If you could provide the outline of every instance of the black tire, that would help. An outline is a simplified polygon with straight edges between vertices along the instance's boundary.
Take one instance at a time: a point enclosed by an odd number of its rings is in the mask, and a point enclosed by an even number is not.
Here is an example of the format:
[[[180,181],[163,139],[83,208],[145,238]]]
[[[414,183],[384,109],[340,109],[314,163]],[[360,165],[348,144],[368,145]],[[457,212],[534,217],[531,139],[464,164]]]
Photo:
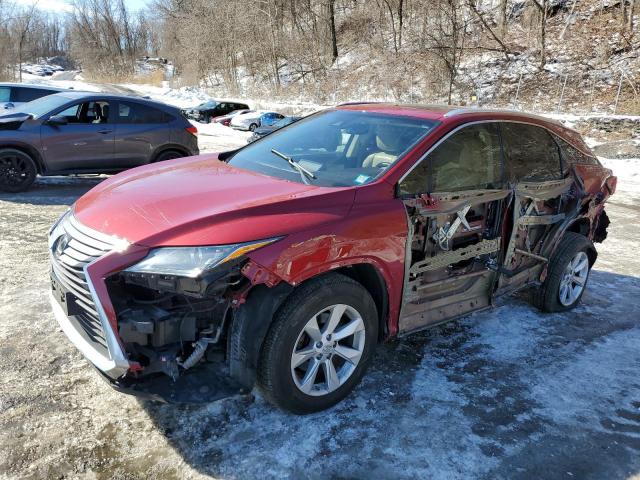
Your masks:
[[[168,150],[160,153],[155,159],[153,163],[180,158],[186,156],[182,153],[178,151],[174,150]]]
[[[27,154],[19,150],[6,148],[8,149],[0,149],[0,191],[15,193],[25,191],[32,185],[36,178],[37,174],[37,167],[35,161]]]
[[[277,312],[262,347],[258,368],[257,385],[269,401],[281,408],[296,414],[305,414],[327,409],[342,400],[359,382],[371,361],[378,338],[378,318],[375,304],[369,293],[361,284],[346,276],[334,272],[306,282],[291,294]],[[337,389],[320,396],[308,395],[298,388],[293,378],[291,367],[291,358],[302,331],[309,320],[324,309],[337,304],[349,305],[358,312],[364,323],[364,347],[359,361],[353,371]]]
[[[591,241],[583,235],[572,232],[566,232],[560,242],[555,252],[550,260],[547,276],[541,287],[535,290],[532,294],[532,298],[534,305],[543,311],[548,312],[560,312],[569,310],[575,307],[580,301],[587,286],[588,276],[595,257],[594,255],[595,249]],[[562,279],[569,264],[580,252],[584,252],[588,259],[588,269],[582,290],[574,301],[567,305],[563,304],[560,299],[560,292]]]
[[[257,126],[257,124],[253,123],[251,123],[249,127],[249,129],[252,133],[253,132],[256,130]]]

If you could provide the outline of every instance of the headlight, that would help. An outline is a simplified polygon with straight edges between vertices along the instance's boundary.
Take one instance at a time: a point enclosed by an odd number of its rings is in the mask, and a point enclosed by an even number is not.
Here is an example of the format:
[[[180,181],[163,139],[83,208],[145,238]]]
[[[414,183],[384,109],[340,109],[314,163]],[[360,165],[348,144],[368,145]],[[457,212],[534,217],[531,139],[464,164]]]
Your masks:
[[[166,247],[154,249],[141,261],[125,270],[129,272],[179,276],[195,278],[221,264],[239,257],[249,252],[277,241],[279,237],[255,242],[217,246],[193,247]]]

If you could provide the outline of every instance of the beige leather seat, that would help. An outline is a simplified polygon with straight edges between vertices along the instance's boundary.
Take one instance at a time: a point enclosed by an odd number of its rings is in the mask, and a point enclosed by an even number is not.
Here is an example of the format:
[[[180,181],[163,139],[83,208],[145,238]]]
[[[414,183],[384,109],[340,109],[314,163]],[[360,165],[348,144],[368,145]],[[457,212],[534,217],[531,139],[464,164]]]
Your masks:
[[[376,146],[381,151],[370,154],[363,161],[362,167],[367,168],[385,168],[395,161],[403,149],[402,140],[402,130],[388,125],[384,125],[376,128]]]
[[[434,185],[437,191],[452,191],[471,188],[486,184],[487,174],[487,166],[483,159],[483,153],[487,146],[477,135],[471,134],[455,140],[460,148],[456,149],[453,145],[442,149],[443,158],[439,159],[431,159],[442,165],[434,169],[435,179]]]

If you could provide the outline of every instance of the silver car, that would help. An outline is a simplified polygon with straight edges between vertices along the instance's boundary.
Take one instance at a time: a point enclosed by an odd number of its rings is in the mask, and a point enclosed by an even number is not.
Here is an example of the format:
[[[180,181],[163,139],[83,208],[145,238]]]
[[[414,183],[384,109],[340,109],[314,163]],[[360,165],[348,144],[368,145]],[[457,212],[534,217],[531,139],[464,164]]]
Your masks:
[[[11,110],[18,106],[49,95],[68,90],[50,86],[15,83],[0,83],[0,115],[4,114],[6,110]]]

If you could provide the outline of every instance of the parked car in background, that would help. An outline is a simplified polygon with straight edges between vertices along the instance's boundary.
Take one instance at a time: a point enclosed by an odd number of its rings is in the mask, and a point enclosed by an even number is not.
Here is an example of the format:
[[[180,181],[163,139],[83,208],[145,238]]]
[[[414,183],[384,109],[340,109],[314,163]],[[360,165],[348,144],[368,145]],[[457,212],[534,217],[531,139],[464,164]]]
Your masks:
[[[23,63],[21,67],[22,71],[30,74],[44,77],[45,76],[52,76],[56,72],[62,71],[65,69],[58,65],[51,64],[45,63],[39,64],[35,64]]]
[[[197,129],[182,114],[179,109],[162,103],[131,97],[100,93],[70,92],[51,95],[22,105],[15,112],[0,117],[0,190],[14,192],[26,190],[33,182],[37,175],[60,175],[86,173],[110,173],[149,163],[198,154]]]
[[[259,127],[272,125],[278,121],[284,118],[284,115],[271,111],[260,110],[234,116],[231,120],[230,125],[233,129],[254,131]]]
[[[0,115],[4,114],[6,110],[11,110],[24,103],[27,103],[51,94],[67,91],[69,90],[45,85],[35,85],[20,83],[0,83]]]
[[[142,167],[104,181],[82,197],[53,227],[49,239],[52,270],[52,309],[65,334],[118,390],[169,399],[204,387],[222,397],[258,385],[270,402],[298,414],[326,409],[344,398],[356,385],[372,362],[389,356],[373,356],[379,341],[414,332],[492,306],[496,297],[531,286],[534,304],[545,312],[569,311],[579,303],[597,255],[594,243],[605,240],[609,221],[603,207],[616,188],[616,177],[600,164],[578,133],[554,121],[521,112],[389,104],[350,104],[316,113],[239,150],[168,162],[161,167]]]
[[[226,115],[236,110],[248,110],[249,108],[246,104],[234,102],[211,100],[212,101],[205,102],[193,108],[185,110],[185,113],[188,118],[204,123],[210,123],[215,118]]]
[[[240,109],[242,110],[237,110],[232,112],[228,114],[214,119],[214,123],[220,123],[225,126],[229,126],[232,119],[234,117],[238,115],[253,112],[252,110],[246,109]]]
[[[295,116],[288,116],[278,121],[271,125],[267,126],[263,126],[255,129],[252,134],[247,141],[248,144],[271,133],[279,129],[297,121],[303,117]]]

